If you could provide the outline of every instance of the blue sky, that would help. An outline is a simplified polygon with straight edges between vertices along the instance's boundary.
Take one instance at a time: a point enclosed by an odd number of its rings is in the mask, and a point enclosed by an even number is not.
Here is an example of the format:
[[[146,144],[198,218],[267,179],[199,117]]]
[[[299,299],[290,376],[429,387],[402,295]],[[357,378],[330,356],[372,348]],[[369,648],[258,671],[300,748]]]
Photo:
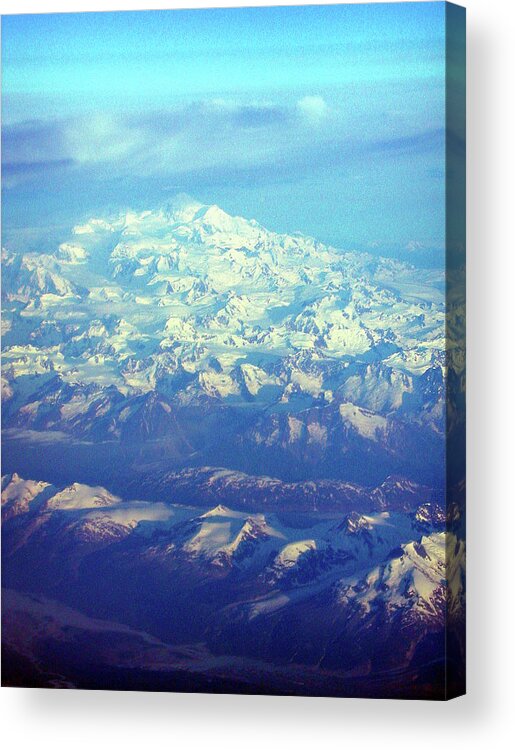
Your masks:
[[[404,246],[410,243],[443,246],[445,3],[401,3],[394,4],[14,16],[2,17],[3,194],[4,228],[8,233],[18,227],[67,224],[92,213],[122,206],[153,207],[179,190],[284,231],[300,230],[345,247]]]

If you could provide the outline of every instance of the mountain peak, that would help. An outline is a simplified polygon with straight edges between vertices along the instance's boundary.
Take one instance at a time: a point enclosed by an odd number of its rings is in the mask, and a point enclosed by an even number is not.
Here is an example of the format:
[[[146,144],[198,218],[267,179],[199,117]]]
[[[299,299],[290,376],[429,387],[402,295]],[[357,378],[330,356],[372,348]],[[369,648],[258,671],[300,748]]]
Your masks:
[[[188,194],[184,193],[178,193],[166,203],[163,209],[163,213],[171,220],[176,223],[185,223],[191,221],[202,208],[208,208]]]

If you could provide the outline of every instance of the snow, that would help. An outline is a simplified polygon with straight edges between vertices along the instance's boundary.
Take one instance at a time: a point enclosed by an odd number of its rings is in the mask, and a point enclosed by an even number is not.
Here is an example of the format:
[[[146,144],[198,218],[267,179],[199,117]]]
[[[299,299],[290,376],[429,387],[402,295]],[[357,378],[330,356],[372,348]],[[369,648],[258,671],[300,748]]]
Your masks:
[[[207,573],[216,569],[216,575],[233,569],[251,576],[256,588],[253,595],[251,586],[241,606],[247,620],[265,617],[324,592],[324,596],[342,608],[352,605],[366,612],[376,612],[379,601],[390,617],[397,613],[443,626],[446,611],[459,612],[463,596],[464,547],[453,535],[431,529],[431,522],[427,519],[426,530],[422,535],[415,514],[385,512],[340,516],[303,518],[302,526],[287,524],[272,513],[247,513],[219,504],[204,512],[194,507],[178,506],[163,502],[125,501],[102,488],[75,483],[59,490],[44,482],[23,479],[16,475],[2,477],[2,509],[16,515],[31,511],[55,518],[51,532],[72,540],[89,554],[92,545],[119,545],[132,535],[139,535],[137,547],[145,559],[172,560],[174,565],[193,564]],[[211,481],[231,478],[231,472],[220,470]],[[23,535],[21,544],[31,544],[31,536]],[[42,503],[33,503],[41,495]]]
[[[286,545],[275,559],[274,564],[277,567],[291,567],[297,564],[301,556],[312,551],[316,550],[316,541],[311,539],[309,540],[300,540]]]
[[[88,254],[82,245],[66,242],[60,244],[57,255],[58,259],[69,264],[78,264],[85,263],[88,258]]]
[[[29,504],[33,500],[44,490],[52,485],[46,482],[22,479],[16,472],[11,475],[6,475],[2,476],[2,482],[1,503],[2,507],[7,504],[18,502]]]
[[[421,538],[420,542],[410,541],[400,546],[401,554],[388,562],[380,564],[368,572],[364,578],[355,575],[340,579],[338,586],[340,603],[346,606],[351,599],[355,601],[368,613],[379,598],[383,599],[391,611],[402,609],[404,612],[411,611],[420,617],[434,618],[443,624],[445,615],[444,596],[446,563],[445,552],[445,532],[440,532]]]
[[[350,423],[355,430],[363,437],[367,438],[373,441],[378,441],[382,433],[386,432],[387,424],[387,419],[381,416],[360,408],[351,403],[344,403],[339,406],[339,411],[341,416],[344,421]]]
[[[71,510],[109,506],[121,502],[120,499],[110,493],[102,487],[91,487],[87,485],[78,483],[74,483],[57,493],[47,502],[47,507],[51,509]]]
[[[417,270],[397,262],[371,258],[365,254],[344,253],[300,234],[285,235],[267,230],[252,219],[231,216],[217,206],[208,206],[183,195],[158,208],[94,217],[74,228],[51,255],[28,253],[18,256],[4,252],[5,336],[3,347],[4,392],[22,399],[21,377],[58,371],[66,382],[114,385],[126,394],[155,390],[158,374],[181,369],[194,377],[177,379],[176,391],[168,395],[179,404],[197,404],[208,398],[247,409],[291,411],[290,440],[302,440],[302,423],[296,416],[322,396],[340,403],[341,419],[365,439],[376,443],[387,428],[387,416],[407,409],[405,395],[416,393],[417,380],[431,369],[441,373],[445,363],[445,330],[441,272]],[[431,396],[440,408],[424,412],[430,429],[441,429],[443,392]],[[309,441],[323,447],[330,438],[323,425],[309,424]],[[75,405],[63,411],[65,422],[78,414]],[[305,354],[311,359],[299,365],[293,358]],[[38,406],[27,417],[36,422]],[[420,404],[414,401],[413,411],[420,413]],[[211,363],[214,358],[220,364],[216,372]],[[128,360],[138,363],[128,369]]]

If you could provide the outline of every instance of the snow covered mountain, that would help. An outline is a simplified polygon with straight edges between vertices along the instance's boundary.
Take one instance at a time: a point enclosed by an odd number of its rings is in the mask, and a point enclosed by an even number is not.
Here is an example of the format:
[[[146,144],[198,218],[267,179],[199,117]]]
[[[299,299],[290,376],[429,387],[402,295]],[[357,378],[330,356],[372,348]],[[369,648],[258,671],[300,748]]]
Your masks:
[[[305,678],[310,681],[310,669],[316,667],[313,679],[325,681],[322,695],[332,680],[360,675],[371,692],[373,683],[406,669],[416,682],[440,652],[438,646],[447,626],[463,618],[464,576],[463,543],[446,530],[446,516],[436,502],[423,503],[409,511],[286,514],[237,511],[220,504],[207,510],[164,502],[125,501],[98,487],[75,484],[60,489],[13,475],[2,478],[3,544],[3,586],[60,602],[61,616],[54,604],[46,620],[71,617],[62,606],[75,608],[82,618],[98,618],[114,623],[111,648],[121,650],[117,638],[128,638],[126,627],[149,633],[148,643],[178,647],[175,667],[182,664],[187,648],[198,654],[192,668],[205,670],[219,654],[228,659],[259,660],[263,669],[284,670],[308,667]],[[63,623],[44,638],[55,640],[51,652],[55,653]]]
[[[464,566],[461,467],[453,471],[446,445],[460,439],[460,403],[464,389],[464,359],[445,331],[459,330],[464,314],[459,298],[446,307],[444,271],[417,268],[386,258],[342,251],[299,234],[282,235],[181,195],[158,209],[91,218],[57,241],[51,253],[33,247],[22,253],[2,250],[2,368],[3,448],[2,537],[3,582],[10,603],[7,647],[17,671],[24,664],[34,683],[98,686],[107,673],[110,685],[156,688],[173,684],[256,692],[261,684],[280,693],[382,695],[404,689],[409,696],[440,697],[453,663],[463,663]]]
[[[3,345],[2,390],[6,448],[22,434],[24,442],[46,435],[62,441],[75,440],[77,457],[86,442],[137,445],[161,441],[163,467],[215,465],[294,480],[331,477],[376,485],[389,474],[407,474],[412,480],[434,485],[442,462],[445,419],[445,316],[442,271],[417,269],[393,260],[338,250],[299,234],[287,235],[271,232],[254,221],[228,215],[221,209],[181,196],[156,210],[97,217],[75,227],[70,236],[57,244],[54,253],[3,251]],[[456,378],[462,378],[462,366],[457,362]]]

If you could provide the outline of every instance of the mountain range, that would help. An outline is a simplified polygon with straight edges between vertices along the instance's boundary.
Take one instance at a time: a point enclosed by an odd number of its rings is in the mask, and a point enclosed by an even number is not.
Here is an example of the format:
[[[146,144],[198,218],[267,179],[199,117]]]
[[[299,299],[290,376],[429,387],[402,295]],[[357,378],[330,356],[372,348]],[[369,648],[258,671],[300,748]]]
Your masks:
[[[295,481],[331,478],[375,486],[391,474],[440,489],[445,433],[445,307],[443,270],[421,269],[394,260],[338,250],[301,234],[285,235],[269,231],[254,221],[232,216],[182,195],[159,209],[94,218],[78,226],[51,252],[3,253],[3,425],[8,469],[17,469],[18,441],[38,452],[40,441],[74,443],[74,460],[68,476],[46,476],[50,481],[89,478],[90,445],[104,445],[132,476],[139,477],[138,466],[152,464],[153,471],[212,466]],[[462,381],[464,363],[453,362],[455,377]],[[98,479],[113,482],[108,473]]]
[[[322,695],[446,698],[462,682],[464,597],[463,495],[462,466],[452,464],[450,447],[462,440],[461,406],[465,383],[459,332],[464,319],[464,301],[447,293],[444,268],[420,268],[395,259],[338,249],[301,234],[281,234],[183,195],[155,209],[100,215],[77,225],[52,245],[2,252],[2,548],[4,600],[4,673],[8,684],[131,689],[168,689]]]
[[[40,681],[67,681],[82,687],[85,675],[109,666],[118,681],[130,680],[135,665],[157,684],[165,671],[207,676],[220,685],[228,674],[251,689],[264,680],[281,689],[304,669],[304,691],[330,695],[348,685],[365,696],[397,684],[399,674],[407,675],[411,696],[440,697],[445,628],[462,618],[464,587],[464,545],[452,534],[446,534],[446,514],[436,502],[423,502],[408,512],[393,511],[324,513],[241,512],[219,504],[208,509],[162,502],[125,501],[102,488],[75,483],[63,488],[9,474],[2,478],[3,584],[11,603],[3,640],[11,659],[25,658]],[[452,565],[448,566],[449,549],[454,546]],[[85,642],[89,658],[79,649]]]

